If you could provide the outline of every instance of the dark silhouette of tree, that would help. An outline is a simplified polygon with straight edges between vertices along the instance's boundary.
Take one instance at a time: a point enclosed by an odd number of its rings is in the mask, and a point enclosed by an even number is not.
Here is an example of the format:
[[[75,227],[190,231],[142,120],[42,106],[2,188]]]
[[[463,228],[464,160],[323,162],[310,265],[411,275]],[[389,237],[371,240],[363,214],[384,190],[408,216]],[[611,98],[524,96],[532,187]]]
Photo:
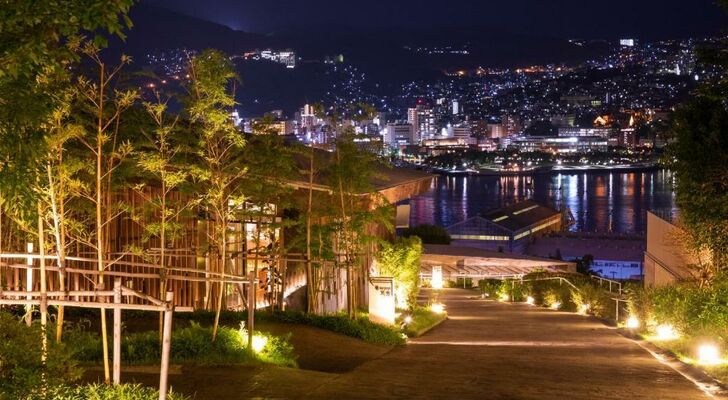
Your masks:
[[[426,244],[451,244],[451,238],[447,231],[442,227],[429,224],[423,224],[417,226],[408,228],[404,230],[401,236],[406,237],[417,236]]]

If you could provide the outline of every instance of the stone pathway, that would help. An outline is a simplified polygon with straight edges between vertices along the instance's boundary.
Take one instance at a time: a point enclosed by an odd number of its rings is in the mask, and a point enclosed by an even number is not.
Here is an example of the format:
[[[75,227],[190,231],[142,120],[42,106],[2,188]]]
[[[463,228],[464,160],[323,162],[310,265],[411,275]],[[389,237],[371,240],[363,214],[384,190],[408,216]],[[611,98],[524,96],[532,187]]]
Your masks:
[[[381,357],[324,383],[312,392],[303,394],[298,398],[337,399],[427,398],[434,399],[644,399],[683,400],[707,398],[695,385],[659,362],[638,346],[595,319],[521,304],[507,304],[471,299],[475,292],[455,289],[443,291],[440,300],[446,304],[449,319],[437,328],[403,348],[394,349]]]
[[[309,363],[319,371],[259,366],[195,367],[169,377],[174,389],[200,400],[267,398],[294,399],[467,399],[620,399],[690,400],[708,398],[694,384],[658,361],[634,343],[592,318],[520,304],[500,303],[471,298],[477,293],[460,289],[446,289],[439,295],[448,310],[449,319],[433,330],[404,347],[391,349],[352,349],[351,355],[359,364],[341,362],[348,347],[344,341],[352,339],[332,340],[330,331],[322,335],[314,353],[328,352],[337,353]],[[122,378],[156,386],[157,374],[130,374]],[[349,372],[329,373],[320,371],[334,371],[342,367]]]

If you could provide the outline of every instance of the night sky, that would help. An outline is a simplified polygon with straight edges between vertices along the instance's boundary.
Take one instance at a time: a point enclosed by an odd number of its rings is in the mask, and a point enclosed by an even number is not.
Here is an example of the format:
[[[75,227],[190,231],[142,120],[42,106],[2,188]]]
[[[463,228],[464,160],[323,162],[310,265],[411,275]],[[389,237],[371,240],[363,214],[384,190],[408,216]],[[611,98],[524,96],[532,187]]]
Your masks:
[[[726,14],[711,0],[496,0],[371,0],[363,1],[341,0],[142,0],[147,4],[158,6],[229,26],[234,29],[264,33],[293,28],[312,28],[341,27],[372,30],[394,28],[413,29],[467,26],[487,27],[517,33],[569,38],[574,37],[590,39],[625,37],[630,36],[643,39],[673,38],[716,34],[726,25]]]

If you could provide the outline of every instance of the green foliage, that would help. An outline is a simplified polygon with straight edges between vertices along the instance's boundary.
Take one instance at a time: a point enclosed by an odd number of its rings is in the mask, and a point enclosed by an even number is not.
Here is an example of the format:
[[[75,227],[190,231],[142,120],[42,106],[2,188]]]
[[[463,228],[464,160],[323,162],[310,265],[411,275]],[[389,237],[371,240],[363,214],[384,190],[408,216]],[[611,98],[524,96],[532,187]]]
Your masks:
[[[398,239],[394,244],[386,242],[382,243],[380,250],[376,257],[379,272],[381,276],[390,276],[394,278],[395,288],[395,296],[396,304],[401,307],[406,305],[407,309],[412,309],[416,306],[419,289],[420,260],[422,252],[422,243],[419,238],[415,237]]]
[[[667,323],[672,325],[682,334],[693,337],[707,336],[716,337],[728,345],[728,294],[728,281],[722,280],[709,287],[700,287],[694,283],[684,283],[667,286],[648,288],[631,288],[628,292],[630,303],[630,311],[642,321],[646,321],[646,327]]]
[[[655,344],[672,352],[681,358],[695,360],[697,347],[706,341],[716,343],[724,352],[728,345],[728,280],[721,279],[709,287],[700,287],[694,282],[679,283],[667,286],[645,288],[634,286],[626,290],[629,300],[629,314],[638,318],[641,323],[640,330],[649,340],[653,340]],[[657,327],[664,324],[672,325],[681,337],[676,339],[662,340],[654,336]],[[728,378],[728,365],[700,366],[712,376],[724,381]]]
[[[188,72],[190,76],[190,82],[186,89],[189,95],[186,101],[186,111],[191,127],[197,139],[196,152],[200,162],[192,172],[196,181],[200,183],[201,198],[218,222],[216,235],[224,237],[226,233],[226,221],[229,217],[231,205],[241,205],[243,200],[239,192],[239,180],[247,171],[240,162],[245,140],[235,127],[230,117],[230,110],[236,104],[229,86],[238,79],[229,58],[219,51],[213,50],[206,50],[193,58],[188,65]],[[220,248],[224,247],[222,243],[216,243]]]
[[[402,232],[402,236],[405,237],[417,236],[426,244],[444,244],[446,245],[451,243],[451,237],[445,228],[439,226],[428,224],[423,224],[416,226],[407,228]]]
[[[220,327],[215,341],[212,340],[212,329],[193,322],[189,327],[174,330],[171,338],[170,358],[173,363],[220,364],[238,364],[262,362],[285,366],[296,366],[295,356],[288,337],[278,337],[258,332],[255,334],[264,336],[268,341],[262,352],[251,355],[247,348],[247,331],[226,327]],[[161,357],[161,351],[158,331],[122,335],[122,362],[133,364],[157,364]],[[77,360],[88,363],[97,363],[102,360],[101,347],[101,340],[98,335],[86,332],[80,329],[72,329],[66,333],[66,342]]]
[[[27,221],[32,220],[36,201],[36,192],[28,189],[29,177],[34,177],[45,163],[41,161],[47,150],[44,138],[53,112],[66,102],[74,64],[79,60],[84,43],[90,43],[81,36],[91,32],[110,34],[123,37],[123,29],[132,26],[126,15],[134,1],[130,0],[89,0],[69,1],[53,0],[36,2],[12,0],[3,2],[0,10],[0,124],[0,204],[22,228]],[[99,42],[103,41],[101,36],[97,36]]]
[[[404,319],[407,315],[411,316],[413,322],[403,325],[403,332],[410,338],[418,337],[424,334],[447,318],[447,315],[443,313],[441,314],[436,313],[425,307],[417,307],[412,310],[412,313],[404,314],[398,319],[398,323],[403,324]]]
[[[49,0],[44,2],[6,1],[0,9],[0,33],[3,55],[0,71],[0,78],[26,76],[34,76],[50,68],[65,68],[69,62],[77,60],[75,50],[78,46],[81,33],[102,30],[124,38],[123,29],[131,26],[131,22],[126,15],[134,0],[79,0],[71,2],[59,0]],[[99,37],[94,39],[102,45],[103,39]]]
[[[507,280],[481,280],[478,285],[483,293],[488,293],[490,298],[498,300],[504,296],[508,296],[509,301],[521,302],[526,300],[530,295],[534,300],[534,304],[553,308],[558,303],[558,310],[571,311],[581,311],[582,304],[588,304],[588,313],[611,321],[615,320],[615,301],[611,299],[614,295],[596,285],[587,277],[571,274],[563,276],[559,274],[553,274],[545,272],[535,272],[525,276],[523,281],[519,279]],[[552,278],[564,277],[568,282]],[[576,287],[570,286],[569,281]]]
[[[565,284],[556,286],[558,285],[551,285],[547,287],[543,293],[543,300],[542,305],[555,308],[566,311],[576,311],[577,309],[571,294],[572,294],[569,286]]]
[[[331,164],[327,167],[328,183],[333,192],[333,201],[337,209],[339,229],[337,231],[348,263],[353,262],[354,255],[360,253],[363,246],[379,239],[367,229],[372,225],[378,225],[388,230],[392,229],[391,216],[391,206],[374,187],[372,182],[377,178],[384,178],[377,170],[377,165],[383,165],[382,160],[374,153],[361,148],[356,140],[358,136],[346,129],[336,138],[334,155]],[[361,194],[368,194],[368,198],[362,198]]]
[[[290,311],[280,312],[270,313],[262,313],[256,316],[257,319],[286,323],[301,324],[328,330],[341,334],[363,340],[370,343],[393,346],[405,344],[405,340],[402,336],[399,331],[392,327],[374,323],[369,320],[366,316],[358,316],[353,319],[348,318],[346,314],[341,313],[322,315],[309,314],[295,311]]]
[[[23,397],[19,397],[19,400],[46,400],[50,399],[57,400],[156,400],[160,397],[157,389],[142,386],[138,384],[104,385],[106,384],[89,384],[79,386],[59,385],[48,388],[45,395],[35,392]],[[167,395],[167,400],[186,400],[190,398],[173,392],[171,389]]]
[[[51,386],[67,382],[71,382],[80,378],[81,372],[72,358],[72,353],[62,344],[58,344],[52,340],[48,340],[48,352],[45,367],[41,362],[41,341],[42,333],[39,325],[27,326],[11,315],[5,312],[0,312],[0,400],[6,400],[15,399],[28,392],[29,388],[40,388],[44,385]]]
[[[689,100],[679,107],[673,119],[671,130],[674,140],[669,147],[665,159],[666,165],[676,174],[676,203],[680,210],[680,223],[689,236],[687,245],[698,252],[708,250],[711,260],[700,260],[697,270],[703,283],[709,283],[728,268],[728,255],[725,251],[728,246],[728,193],[728,140],[728,111],[725,106],[728,95],[728,51],[728,41],[723,39],[707,48],[698,48],[699,63],[706,69],[718,71],[712,78],[704,82]],[[728,2],[721,0],[721,5],[728,8]]]
[[[448,280],[446,283],[446,287],[451,288],[472,288],[473,286],[473,279],[471,278],[465,278],[459,277],[461,278],[456,278],[456,280]]]
[[[507,279],[503,281],[503,282],[499,290],[498,295],[499,298],[505,295],[509,297],[509,301],[518,302],[524,301],[528,295],[528,291],[529,289],[528,285],[521,284],[520,280],[514,279]]]
[[[572,302],[578,311],[582,305],[588,305],[587,313],[594,315],[601,318],[614,321],[615,317],[615,301],[611,299],[614,296],[607,291],[587,281],[575,283],[578,289],[571,289],[571,296]]]
[[[478,285],[479,289],[483,294],[487,294],[488,297],[493,298],[497,297],[498,294],[503,283],[503,281],[498,279],[484,279],[478,281]]]
[[[676,114],[673,129],[676,141],[671,147],[672,161],[669,166],[677,174],[676,203],[680,209],[680,219],[683,226],[689,233],[690,239],[687,243],[696,250],[707,249],[712,257],[709,268],[700,271],[704,281],[710,281],[728,265],[728,256],[725,251],[728,245],[728,182],[725,178],[728,174],[728,112],[725,108],[726,95],[722,94],[713,96],[699,94],[681,107]]]

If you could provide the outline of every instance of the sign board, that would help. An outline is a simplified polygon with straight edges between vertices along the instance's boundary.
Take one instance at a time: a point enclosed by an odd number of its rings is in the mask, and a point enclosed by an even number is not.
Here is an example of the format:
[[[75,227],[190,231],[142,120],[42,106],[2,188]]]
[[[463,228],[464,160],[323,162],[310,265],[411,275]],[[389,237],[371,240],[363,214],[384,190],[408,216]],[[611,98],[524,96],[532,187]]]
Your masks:
[[[443,287],[443,283],[442,266],[432,266],[431,285],[432,289],[442,289]]]
[[[392,277],[371,277],[369,281],[369,318],[372,322],[391,325],[395,324],[395,297],[394,282]]]

